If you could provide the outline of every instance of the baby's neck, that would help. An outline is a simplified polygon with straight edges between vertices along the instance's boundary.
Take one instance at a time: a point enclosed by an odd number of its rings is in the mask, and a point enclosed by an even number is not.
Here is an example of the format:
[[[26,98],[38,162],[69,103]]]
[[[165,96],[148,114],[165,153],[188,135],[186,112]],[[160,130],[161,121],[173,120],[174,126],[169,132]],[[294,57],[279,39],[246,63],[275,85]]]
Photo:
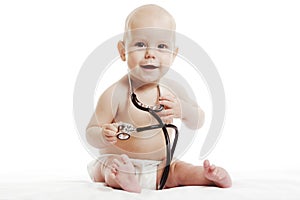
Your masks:
[[[140,90],[144,91],[146,90],[150,90],[154,88],[156,88],[159,83],[158,81],[152,82],[144,82],[133,77],[131,77],[131,83],[133,91],[137,90],[141,91]]]

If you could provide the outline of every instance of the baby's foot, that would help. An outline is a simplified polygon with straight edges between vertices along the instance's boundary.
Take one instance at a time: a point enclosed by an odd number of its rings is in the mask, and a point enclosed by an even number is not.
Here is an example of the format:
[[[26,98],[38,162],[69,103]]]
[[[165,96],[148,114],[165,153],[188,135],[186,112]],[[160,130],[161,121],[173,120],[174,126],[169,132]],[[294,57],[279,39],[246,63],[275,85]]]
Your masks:
[[[117,183],[119,184],[122,189],[126,191],[139,193],[141,192],[141,188],[139,184],[137,176],[135,174],[135,169],[133,165],[129,159],[127,155],[121,155],[121,157],[118,161],[118,159],[114,159],[113,162],[111,172],[112,170],[112,175]]]
[[[213,182],[216,186],[220,187],[225,188],[231,187],[232,184],[231,179],[229,175],[226,170],[220,167],[216,167],[215,165],[210,165],[209,161],[207,160],[205,160],[203,164],[204,170],[204,175],[206,179]]]

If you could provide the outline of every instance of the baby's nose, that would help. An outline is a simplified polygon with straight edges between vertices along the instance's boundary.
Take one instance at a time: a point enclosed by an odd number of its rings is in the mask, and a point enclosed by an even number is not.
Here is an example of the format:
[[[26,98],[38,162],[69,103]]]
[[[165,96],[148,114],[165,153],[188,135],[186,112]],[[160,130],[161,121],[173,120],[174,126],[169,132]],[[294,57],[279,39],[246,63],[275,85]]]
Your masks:
[[[155,49],[151,48],[147,48],[145,54],[145,59],[155,59],[156,58],[155,53]]]

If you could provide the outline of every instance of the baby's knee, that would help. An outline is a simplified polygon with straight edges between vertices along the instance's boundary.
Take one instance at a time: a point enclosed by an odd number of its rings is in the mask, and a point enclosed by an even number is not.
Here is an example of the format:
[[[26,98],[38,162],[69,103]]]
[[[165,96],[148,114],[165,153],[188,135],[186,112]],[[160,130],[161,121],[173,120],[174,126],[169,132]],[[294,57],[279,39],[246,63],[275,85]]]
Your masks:
[[[171,188],[175,187],[180,186],[180,175],[183,163],[180,161],[175,161],[177,162],[172,162],[170,165],[169,175],[167,181],[166,186],[167,188]]]
[[[191,164],[181,161],[175,161],[177,162],[173,162],[170,166],[170,181],[171,179],[173,183],[180,185],[182,178],[183,180],[186,176],[186,173],[192,170],[196,166],[194,166]]]
[[[102,163],[99,162],[99,160],[95,160],[88,164],[87,168],[88,172],[89,175],[92,180],[92,181],[97,182],[104,182],[104,177],[102,173]]]

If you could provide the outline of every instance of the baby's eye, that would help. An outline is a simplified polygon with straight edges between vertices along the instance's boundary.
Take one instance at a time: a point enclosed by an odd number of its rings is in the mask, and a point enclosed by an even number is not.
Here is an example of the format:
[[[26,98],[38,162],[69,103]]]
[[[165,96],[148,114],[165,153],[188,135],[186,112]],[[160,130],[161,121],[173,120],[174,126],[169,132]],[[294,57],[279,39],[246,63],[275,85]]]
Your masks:
[[[159,43],[158,48],[163,49],[168,49],[168,46],[165,44],[160,44]]]
[[[137,47],[142,47],[140,48],[145,47],[146,47],[145,43],[142,42],[139,42],[135,43],[136,48]]]

